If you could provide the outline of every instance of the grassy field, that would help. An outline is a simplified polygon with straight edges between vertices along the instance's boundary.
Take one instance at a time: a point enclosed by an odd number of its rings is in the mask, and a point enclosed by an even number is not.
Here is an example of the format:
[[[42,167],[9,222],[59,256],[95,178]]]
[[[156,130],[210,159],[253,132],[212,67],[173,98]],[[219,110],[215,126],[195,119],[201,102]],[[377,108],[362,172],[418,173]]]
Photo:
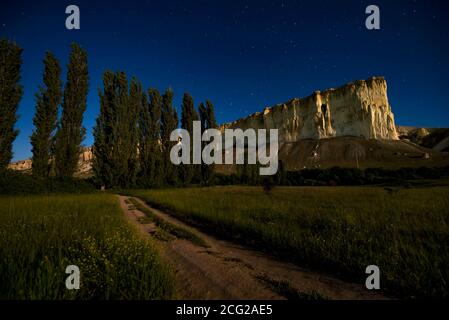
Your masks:
[[[403,189],[386,189],[379,187],[277,187],[269,194],[263,193],[261,187],[249,187],[232,186],[224,187],[139,191],[131,192],[151,204],[168,211],[185,221],[199,225],[209,231],[239,242],[252,245],[299,264],[342,276],[364,283],[366,266],[374,264],[381,269],[381,287],[388,293],[401,297],[449,297],[449,187],[438,187]]]
[[[171,272],[163,265],[154,247],[147,241],[137,235],[133,228],[125,219],[115,196],[103,194],[69,195],[14,197],[0,196],[0,299],[162,299],[172,297],[174,284]],[[67,265],[78,265],[81,275],[81,290],[67,290],[65,286],[66,277],[65,270]]]

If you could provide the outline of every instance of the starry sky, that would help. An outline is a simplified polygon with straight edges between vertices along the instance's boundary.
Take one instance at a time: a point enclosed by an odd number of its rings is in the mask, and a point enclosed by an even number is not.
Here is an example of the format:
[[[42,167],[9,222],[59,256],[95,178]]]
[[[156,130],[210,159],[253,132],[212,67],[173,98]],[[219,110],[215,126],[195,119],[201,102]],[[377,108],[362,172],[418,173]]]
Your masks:
[[[363,1],[340,0],[275,1],[205,0],[95,1],[73,0],[48,1],[0,0],[0,36],[16,41],[24,50],[21,83],[24,87],[24,95],[19,106],[17,127],[20,133],[14,144],[14,161],[31,157],[29,138],[33,130],[32,121],[35,105],[34,95],[42,81],[43,59],[46,50],[51,50],[61,61],[64,79],[70,43],[78,41],[89,53],[90,88],[84,122],[87,132],[84,145],[92,145],[92,128],[99,110],[98,89],[101,85],[101,75],[106,70],[126,71],[128,75],[138,77],[146,88],[155,87],[161,90],[171,86],[175,94],[174,104],[179,111],[183,92],[192,93],[196,104],[209,98],[215,105],[218,122],[230,121],[296,97],[309,96],[313,91],[339,86],[347,82],[377,75],[385,76],[388,83],[388,93],[397,124],[427,127],[449,127],[449,108],[446,96],[449,76],[449,1],[424,0],[392,1],[375,0]],[[78,4],[81,14],[81,30],[67,30],[65,26],[65,7],[71,4]],[[367,30],[365,26],[365,7],[374,3],[380,7],[380,30]]]

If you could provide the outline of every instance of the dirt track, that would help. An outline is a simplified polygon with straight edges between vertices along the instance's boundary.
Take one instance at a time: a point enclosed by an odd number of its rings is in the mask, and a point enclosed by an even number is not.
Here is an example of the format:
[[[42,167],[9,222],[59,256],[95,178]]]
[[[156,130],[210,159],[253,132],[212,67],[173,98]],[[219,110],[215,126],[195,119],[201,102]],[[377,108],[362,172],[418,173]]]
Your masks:
[[[365,289],[364,284],[348,283],[326,275],[310,271],[289,263],[282,262],[266,254],[225,241],[216,238],[191,227],[171,216],[148,206],[138,198],[140,203],[150,209],[154,214],[168,222],[188,230],[203,239],[207,243],[208,249],[183,239],[176,239],[169,241],[163,241],[155,240],[160,249],[162,256],[176,272],[177,297],[183,299],[286,299],[279,290],[275,290],[262,279],[268,279],[273,283],[287,283],[299,292],[308,295],[316,293],[323,297],[331,299],[384,299],[385,297]],[[150,237],[157,227],[151,223],[143,223],[138,220],[146,215],[125,201],[130,197],[119,196],[121,206],[129,219],[143,235]]]

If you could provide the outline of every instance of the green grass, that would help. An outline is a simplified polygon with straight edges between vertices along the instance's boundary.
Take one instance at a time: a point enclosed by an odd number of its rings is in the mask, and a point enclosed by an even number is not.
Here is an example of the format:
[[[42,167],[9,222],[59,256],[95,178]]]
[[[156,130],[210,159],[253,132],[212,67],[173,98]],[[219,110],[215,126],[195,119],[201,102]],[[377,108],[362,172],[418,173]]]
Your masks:
[[[64,195],[52,196],[0,197],[0,299],[162,299],[172,297],[174,284],[171,272],[162,263],[153,245],[138,235],[130,224],[126,221],[115,196],[106,194],[94,195]],[[66,277],[65,270],[67,265],[79,266],[81,283],[79,290],[67,290],[65,286]]]
[[[145,214],[145,218],[149,219],[149,221],[154,222],[156,226],[166,233],[175,237],[175,238],[179,238],[187,240],[199,246],[208,247],[208,246],[204,240],[198,236],[186,229],[175,225],[164,220],[160,218],[156,215],[149,209],[140,203],[138,200],[131,198],[130,201],[137,209]],[[170,240],[166,236],[162,235],[163,236],[159,236],[159,239],[164,240]]]
[[[354,280],[364,284],[366,266],[373,264],[379,266],[381,271],[381,287],[385,292],[401,297],[449,297],[449,187],[436,187],[403,189],[392,193],[380,187],[277,187],[267,196],[260,187],[223,187],[138,191],[131,192],[151,204],[168,211],[184,221],[198,225],[206,230],[242,243],[254,246],[293,262]]]

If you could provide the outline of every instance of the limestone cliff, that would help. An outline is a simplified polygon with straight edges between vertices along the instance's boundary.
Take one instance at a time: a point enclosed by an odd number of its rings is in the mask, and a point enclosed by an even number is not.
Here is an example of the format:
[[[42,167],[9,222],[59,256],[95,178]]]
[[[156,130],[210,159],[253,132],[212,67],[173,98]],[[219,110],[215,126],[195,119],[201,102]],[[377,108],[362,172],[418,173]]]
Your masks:
[[[398,140],[393,114],[387,98],[387,83],[383,77],[374,77],[367,80],[361,80],[350,83],[336,89],[328,89],[322,92],[316,91],[311,96],[304,98],[295,98],[285,103],[266,108],[263,112],[256,113],[246,118],[222,125],[220,129],[230,128],[279,129],[279,137],[280,143],[287,142],[293,142],[303,139],[318,139],[345,136],[362,137],[368,139],[375,139]]]
[[[83,147],[80,154],[78,164],[77,170],[75,174],[76,178],[77,177],[83,178],[91,176],[92,160],[93,158],[92,147]],[[23,160],[15,162],[9,164],[8,168],[10,169],[27,173],[31,173],[32,167],[32,159],[26,159],[28,160]]]

